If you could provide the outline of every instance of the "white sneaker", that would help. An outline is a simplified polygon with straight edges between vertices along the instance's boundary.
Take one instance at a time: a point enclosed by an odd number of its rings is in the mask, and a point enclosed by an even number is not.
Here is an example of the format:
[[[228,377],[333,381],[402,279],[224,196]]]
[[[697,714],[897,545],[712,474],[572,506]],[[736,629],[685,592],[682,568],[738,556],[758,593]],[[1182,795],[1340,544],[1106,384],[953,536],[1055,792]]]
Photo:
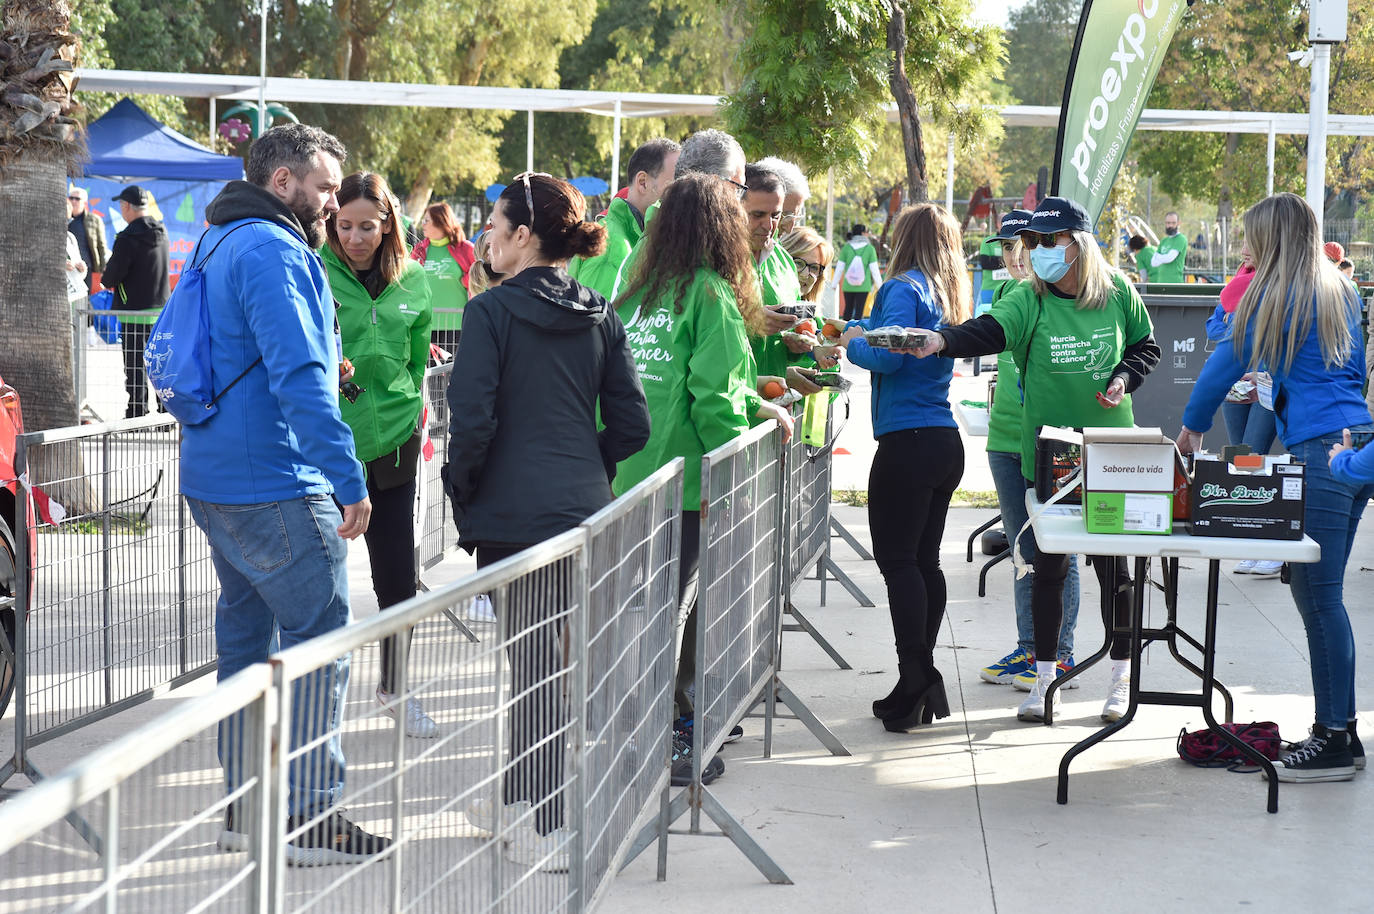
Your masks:
[[[467,614],[469,621],[478,622],[496,622],[496,616],[492,602],[489,596],[485,594],[480,594],[473,599]]]
[[[567,872],[569,867],[571,834],[567,827],[560,827],[546,835],[540,835],[534,827],[526,825],[516,829],[504,846],[506,859],[518,865],[552,873]]]
[[[1254,567],[1249,573],[1254,576],[1263,576],[1270,577],[1277,576],[1281,573],[1283,562],[1277,561],[1254,561]]]
[[[1109,693],[1100,716],[1103,721],[1110,722],[1119,721],[1126,713],[1129,707],[1131,680],[1129,676],[1123,676],[1112,681]]]
[[[1018,708],[1017,715],[1018,720],[1028,722],[1045,722],[1045,694],[1053,680],[1047,677],[1045,678],[1037,677],[1029,692]]]
[[[1257,564],[1257,560],[1241,560],[1233,570],[1233,573],[1240,574],[1252,574]]]
[[[417,698],[411,696],[405,700],[405,732],[408,737],[427,739],[435,738],[438,734],[438,727],[434,720],[426,714]],[[396,716],[396,697],[378,688],[376,697],[385,714],[395,720]]]
[[[522,821],[529,811],[530,805],[527,800],[511,804],[496,804],[488,796],[476,795],[470,799],[464,809],[465,816],[474,829],[486,836],[495,836],[499,831],[504,841],[508,840],[518,828],[528,827],[528,823]]]

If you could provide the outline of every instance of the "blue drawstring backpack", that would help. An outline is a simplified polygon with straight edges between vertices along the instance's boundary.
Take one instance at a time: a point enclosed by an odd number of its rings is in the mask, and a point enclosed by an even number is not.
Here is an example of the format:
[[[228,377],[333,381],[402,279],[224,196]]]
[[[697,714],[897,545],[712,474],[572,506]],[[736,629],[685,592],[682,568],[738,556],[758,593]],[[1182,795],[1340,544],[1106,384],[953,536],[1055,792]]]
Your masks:
[[[203,260],[196,262],[199,242],[171,295],[153,326],[143,353],[147,374],[164,409],[184,425],[200,425],[217,413],[217,402],[254,367],[263,360],[261,355],[217,394],[213,390],[210,334],[203,268],[226,237],[242,227],[263,220],[251,220],[231,229],[222,236]]]
[[[121,325],[117,316],[110,314],[95,314],[92,319],[92,324],[96,332],[104,342],[112,344],[122,343]],[[113,292],[109,290],[101,290],[90,297],[92,308],[96,311],[109,311],[113,309]]]

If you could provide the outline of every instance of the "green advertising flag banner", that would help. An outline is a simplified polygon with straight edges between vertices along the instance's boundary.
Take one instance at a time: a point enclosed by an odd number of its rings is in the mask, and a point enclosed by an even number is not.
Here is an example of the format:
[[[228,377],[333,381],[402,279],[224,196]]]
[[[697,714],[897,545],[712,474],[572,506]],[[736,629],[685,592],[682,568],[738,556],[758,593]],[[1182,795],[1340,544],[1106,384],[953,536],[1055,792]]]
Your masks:
[[[1100,216],[1165,55],[1190,0],[1085,0],[1066,80],[1056,148],[1053,194],[1070,198],[1084,206],[1094,224]]]

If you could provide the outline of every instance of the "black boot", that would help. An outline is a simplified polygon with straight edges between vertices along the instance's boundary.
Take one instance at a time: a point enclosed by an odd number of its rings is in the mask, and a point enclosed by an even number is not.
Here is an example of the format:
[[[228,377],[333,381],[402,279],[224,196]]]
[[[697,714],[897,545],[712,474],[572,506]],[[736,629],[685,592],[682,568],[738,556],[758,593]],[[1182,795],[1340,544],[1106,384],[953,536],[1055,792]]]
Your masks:
[[[930,724],[934,719],[948,717],[950,712],[941,674],[932,667],[909,679],[903,669],[903,682],[908,684],[888,714],[882,718],[885,728],[891,732],[904,732],[922,724]]]

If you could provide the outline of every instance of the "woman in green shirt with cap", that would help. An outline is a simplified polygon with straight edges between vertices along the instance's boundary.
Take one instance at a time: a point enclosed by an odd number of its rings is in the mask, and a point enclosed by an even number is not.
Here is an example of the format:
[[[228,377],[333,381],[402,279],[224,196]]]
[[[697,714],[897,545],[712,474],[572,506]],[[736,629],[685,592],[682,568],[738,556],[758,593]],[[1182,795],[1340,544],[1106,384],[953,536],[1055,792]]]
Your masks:
[[[1160,350],[1153,337],[1151,321],[1138,294],[1122,274],[1105,262],[1084,207],[1066,198],[1048,197],[1038,206],[1029,224],[1017,232],[1029,252],[1034,277],[1007,295],[998,309],[963,325],[936,332],[916,355],[923,357],[941,352],[950,357],[978,356],[1011,350],[1022,368],[1024,411],[1021,434],[1021,468],[1028,489],[1033,479],[1036,432],[1040,426],[1133,426],[1130,395],[1159,362]],[[1018,720],[1043,721],[1044,695],[1057,673],[1055,657],[1062,620],[1062,589],[1072,557],[1038,551],[1033,562],[1032,603],[1037,677],[1028,696],[1018,709]],[[1112,683],[1101,717],[1110,722],[1121,718],[1129,702],[1129,638],[1116,635],[1111,643]],[[1102,589],[1113,593],[1115,618],[1123,629],[1129,619],[1133,588],[1123,563],[1089,556]],[[1103,619],[1110,631],[1113,620]]]

